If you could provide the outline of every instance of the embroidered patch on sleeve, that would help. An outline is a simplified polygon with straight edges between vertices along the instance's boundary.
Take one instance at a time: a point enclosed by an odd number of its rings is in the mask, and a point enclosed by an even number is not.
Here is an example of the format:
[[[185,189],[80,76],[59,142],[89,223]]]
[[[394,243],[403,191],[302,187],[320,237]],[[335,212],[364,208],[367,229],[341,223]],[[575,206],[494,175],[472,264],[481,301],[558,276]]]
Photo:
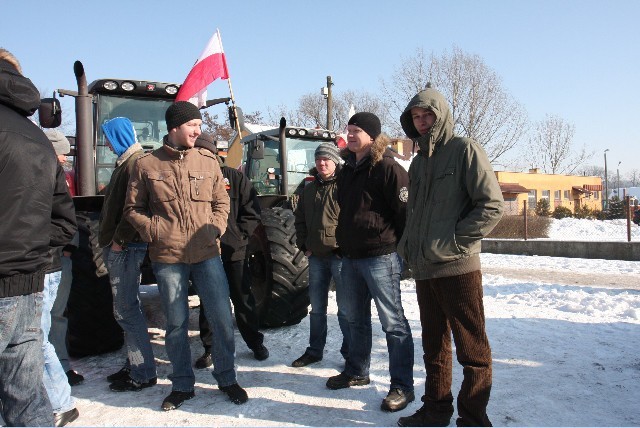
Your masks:
[[[399,192],[399,198],[401,202],[406,203],[408,199],[408,191],[407,187],[402,187]]]

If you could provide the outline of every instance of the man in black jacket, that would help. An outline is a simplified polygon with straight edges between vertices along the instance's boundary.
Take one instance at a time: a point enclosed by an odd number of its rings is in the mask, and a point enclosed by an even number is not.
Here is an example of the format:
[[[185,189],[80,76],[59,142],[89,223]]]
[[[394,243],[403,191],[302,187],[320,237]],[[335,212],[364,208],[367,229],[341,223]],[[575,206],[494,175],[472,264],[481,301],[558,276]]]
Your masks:
[[[246,264],[244,260],[249,239],[260,222],[260,208],[256,192],[251,183],[243,173],[225,165],[221,158],[217,156],[230,200],[230,208],[227,229],[221,238],[221,256],[225,272],[229,283],[231,300],[233,304],[237,327],[246,344],[253,352],[256,360],[266,360],[269,355],[268,349],[263,345],[264,336],[259,330],[259,325],[255,305],[255,299],[251,290]],[[195,368],[206,368],[213,364],[211,355],[212,333],[206,318],[204,309],[201,305],[199,317],[200,335],[205,351],[195,362]],[[218,151],[212,135],[207,133],[202,133],[196,141],[195,146],[204,148],[217,155]]]
[[[2,418],[10,426],[61,426],[70,421],[57,418],[54,423],[53,411],[43,384],[44,359],[42,349],[43,334],[40,327],[45,273],[51,262],[51,251],[58,251],[71,241],[76,230],[75,213],[72,200],[68,192],[62,167],[58,164],[52,144],[41,130],[27,118],[37,110],[40,103],[40,93],[31,81],[22,75],[19,63],[11,53],[0,48],[0,207],[0,320],[0,406]]]
[[[414,349],[411,331],[402,306],[400,284],[402,265],[396,251],[396,246],[405,226],[408,174],[391,156],[384,153],[391,140],[381,132],[381,123],[377,116],[368,112],[359,112],[352,116],[348,123],[348,147],[342,151],[346,162],[337,179],[337,198],[340,208],[336,237],[343,258],[341,276],[344,292],[345,312],[350,326],[350,344],[344,372],[329,378],[326,385],[330,390],[370,384],[369,373],[372,343],[371,299],[375,301],[380,322],[385,333],[389,358],[389,370],[391,379],[389,392],[381,404],[381,409],[387,411],[399,411],[414,399],[413,373]]]

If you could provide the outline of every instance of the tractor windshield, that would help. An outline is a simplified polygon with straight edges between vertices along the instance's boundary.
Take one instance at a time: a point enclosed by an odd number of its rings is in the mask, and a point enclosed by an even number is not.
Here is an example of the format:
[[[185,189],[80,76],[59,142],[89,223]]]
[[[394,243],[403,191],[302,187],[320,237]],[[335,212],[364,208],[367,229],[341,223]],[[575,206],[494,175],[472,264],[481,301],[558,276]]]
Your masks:
[[[109,182],[117,157],[105,144],[105,138],[101,125],[107,121],[116,117],[126,117],[133,123],[138,141],[145,150],[152,150],[162,146],[162,139],[167,132],[165,121],[165,112],[173,101],[169,100],[150,98],[137,98],[106,95],[97,95],[96,114],[96,181],[99,194]]]
[[[279,144],[277,141],[267,140],[264,143],[264,159],[252,160],[249,170],[245,171],[251,180],[258,193],[263,195],[272,194],[281,194],[280,183],[282,174]],[[309,170],[315,166],[314,152],[320,141],[304,139],[287,138],[287,167],[284,173],[288,174],[288,184],[287,195],[293,194],[298,185],[309,175]]]

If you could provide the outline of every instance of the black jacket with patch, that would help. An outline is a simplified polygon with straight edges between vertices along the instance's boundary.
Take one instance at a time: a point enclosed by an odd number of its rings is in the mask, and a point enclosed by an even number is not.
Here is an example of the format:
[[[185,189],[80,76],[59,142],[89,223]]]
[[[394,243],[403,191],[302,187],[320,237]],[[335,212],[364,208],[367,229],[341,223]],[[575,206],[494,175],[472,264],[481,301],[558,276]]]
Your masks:
[[[340,210],[336,235],[341,254],[350,258],[366,258],[395,253],[397,243],[402,235],[405,225],[408,178],[407,171],[390,156],[384,155],[376,162],[373,156],[368,156],[356,165],[354,153],[348,153],[343,167],[337,178],[337,198]]]

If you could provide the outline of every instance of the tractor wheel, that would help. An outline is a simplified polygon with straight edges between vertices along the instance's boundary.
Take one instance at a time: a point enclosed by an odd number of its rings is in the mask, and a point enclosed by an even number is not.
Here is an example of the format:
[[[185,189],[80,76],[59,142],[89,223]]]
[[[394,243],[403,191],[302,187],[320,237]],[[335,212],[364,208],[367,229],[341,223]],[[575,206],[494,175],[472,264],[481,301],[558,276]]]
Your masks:
[[[116,350],[122,347],[124,339],[122,330],[114,318],[113,313],[112,293],[108,274],[102,258],[102,250],[98,245],[97,239],[99,218],[99,213],[85,212],[78,212],[77,216],[79,236],[79,246],[72,256],[72,272],[73,276],[70,295],[67,306],[68,330],[68,350],[70,355],[76,357],[99,354]]]
[[[251,286],[256,302],[256,308],[261,327],[277,327],[297,324],[307,315],[309,303],[308,288],[308,260],[295,244],[294,216],[292,210],[280,208],[263,209],[261,218],[262,222],[250,240],[247,252],[247,256],[251,278]]]

